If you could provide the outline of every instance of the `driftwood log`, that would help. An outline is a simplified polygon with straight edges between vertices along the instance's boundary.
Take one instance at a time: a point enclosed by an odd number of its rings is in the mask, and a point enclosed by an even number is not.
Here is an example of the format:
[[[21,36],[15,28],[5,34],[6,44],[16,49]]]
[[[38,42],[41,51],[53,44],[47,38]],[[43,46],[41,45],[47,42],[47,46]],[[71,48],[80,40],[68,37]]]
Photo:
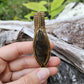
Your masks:
[[[82,72],[84,73],[84,48],[83,50],[84,46],[84,18],[82,15],[81,17],[77,17],[62,21],[52,20],[48,21],[47,19],[46,23],[46,27],[50,40],[54,42],[55,43],[55,47],[53,51],[51,52],[54,54],[58,56],[62,59],[69,63],[73,64],[76,67]],[[33,38],[34,34],[34,27],[33,22],[29,22],[15,21],[0,21],[0,43],[1,47],[4,43],[5,42],[6,44],[9,43],[17,41],[15,40],[20,41],[20,40],[21,35],[20,32],[22,32],[26,35],[29,35],[27,36],[29,37],[25,36],[27,37],[25,39],[23,38],[25,40],[29,40],[27,39]]]

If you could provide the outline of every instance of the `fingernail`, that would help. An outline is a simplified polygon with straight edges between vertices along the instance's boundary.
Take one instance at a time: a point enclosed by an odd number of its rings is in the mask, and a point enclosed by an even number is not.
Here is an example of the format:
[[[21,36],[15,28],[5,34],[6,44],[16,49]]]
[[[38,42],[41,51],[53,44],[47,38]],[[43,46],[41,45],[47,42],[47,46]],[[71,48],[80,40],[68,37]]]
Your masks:
[[[49,70],[47,68],[43,68],[38,72],[37,73],[38,78],[42,81],[42,82],[48,78],[49,74]]]

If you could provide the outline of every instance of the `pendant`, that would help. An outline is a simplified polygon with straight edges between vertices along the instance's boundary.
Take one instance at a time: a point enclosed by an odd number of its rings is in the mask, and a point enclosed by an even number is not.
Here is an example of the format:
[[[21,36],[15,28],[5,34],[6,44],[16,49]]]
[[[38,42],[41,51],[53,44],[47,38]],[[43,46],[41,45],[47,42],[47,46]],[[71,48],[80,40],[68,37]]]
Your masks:
[[[51,51],[50,47],[50,43],[46,32],[45,23],[45,18],[44,20],[45,15],[44,12],[38,12],[34,14],[34,24],[35,28],[34,31],[35,35],[34,33],[33,46],[33,53],[36,60],[38,64],[42,67],[46,67],[48,63],[50,56]]]

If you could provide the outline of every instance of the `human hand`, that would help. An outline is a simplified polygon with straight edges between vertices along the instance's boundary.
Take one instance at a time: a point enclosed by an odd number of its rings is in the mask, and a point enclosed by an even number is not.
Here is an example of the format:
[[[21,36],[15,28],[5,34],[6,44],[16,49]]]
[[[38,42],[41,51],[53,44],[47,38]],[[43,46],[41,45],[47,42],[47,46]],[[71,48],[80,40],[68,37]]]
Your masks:
[[[4,47],[0,48],[0,84],[4,84],[2,83],[9,84],[39,84],[43,83],[41,84],[46,84],[46,81],[48,77],[56,74],[58,70],[57,71],[57,67],[60,63],[60,59],[57,57],[51,57],[48,64],[48,68],[38,68],[40,67],[33,56],[28,56],[24,54],[31,54],[33,51],[33,42],[29,41],[30,42],[20,42],[14,43]],[[51,49],[53,49],[54,45],[55,44],[51,43]]]

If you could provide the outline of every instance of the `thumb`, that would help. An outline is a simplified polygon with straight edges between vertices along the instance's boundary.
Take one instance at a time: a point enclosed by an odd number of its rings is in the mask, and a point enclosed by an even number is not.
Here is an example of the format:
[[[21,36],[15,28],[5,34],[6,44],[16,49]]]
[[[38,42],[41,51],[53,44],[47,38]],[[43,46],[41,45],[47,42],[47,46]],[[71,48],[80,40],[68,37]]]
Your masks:
[[[14,82],[8,84],[40,84],[46,81],[49,76],[49,70],[46,68],[42,68],[38,69],[25,76],[18,80]]]

